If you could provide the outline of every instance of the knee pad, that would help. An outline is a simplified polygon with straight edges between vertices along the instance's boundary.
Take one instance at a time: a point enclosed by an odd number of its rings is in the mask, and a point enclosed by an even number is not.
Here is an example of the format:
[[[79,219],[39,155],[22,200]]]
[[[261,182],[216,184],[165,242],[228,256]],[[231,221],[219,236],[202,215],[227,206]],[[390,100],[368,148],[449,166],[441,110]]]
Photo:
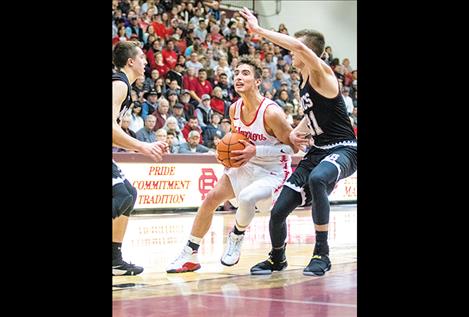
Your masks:
[[[130,216],[131,212],[134,210],[134,206],[137,198],[137,190],[132,186],[131,186],[129,182],[128,186],[126,186],[131,196],[131,203],[130,207],[126,208],[128,209],[124,211],[123,214],[127,216]],[[128,183],[128,181],[125,182]]]
[[[123,183],[119,183],[113,186],[112,212],[112,217],[115,218],[120,216],[124,214],[124,215],[129,216],[131,211],[133,210],[134,201],[134,196],[131,194]]]

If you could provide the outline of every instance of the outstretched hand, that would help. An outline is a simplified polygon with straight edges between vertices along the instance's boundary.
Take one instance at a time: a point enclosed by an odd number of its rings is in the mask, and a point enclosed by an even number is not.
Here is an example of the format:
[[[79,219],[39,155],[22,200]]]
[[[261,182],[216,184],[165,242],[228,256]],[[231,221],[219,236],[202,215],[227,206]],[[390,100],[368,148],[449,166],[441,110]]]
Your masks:
[[[243,150],[235,150],[231,151],[232,154],[237,156],[233,156],[232,155],[231,160],[237,161],[240,165],[241,166],[247,163],[250,159],[256,155],[256,146],[244,140],[239,140],[239,142],[246,146]]]
[[[240,15],[246,20],[247,24],[247,26],[252,32],[257,33],[257,32],[260,28],[257,19],[249,9],[245,7],[243,7],[243,9],[239,11]]]
[[[156,162],[158,162],[162,160],[163,153],[164,154],[168,152],[168,146],[166,142],[163,142],[159,141],[157,142],[150,143],[142,142],[140,152],[145,155],[151,158]]]
[[[292,144],[298,148],[304,151],[306,147],[310,146],[311,138],[311,134],[304,132],[294,131],[294,130],[290,132],[289,138]]]

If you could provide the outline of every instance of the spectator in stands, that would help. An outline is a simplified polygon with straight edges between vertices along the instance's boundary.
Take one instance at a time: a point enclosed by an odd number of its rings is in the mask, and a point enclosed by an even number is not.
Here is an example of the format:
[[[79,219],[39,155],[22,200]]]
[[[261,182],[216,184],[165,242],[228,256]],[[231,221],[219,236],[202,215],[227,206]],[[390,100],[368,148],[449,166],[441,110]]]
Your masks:
[[[228,105],[230,104],[226,105],[225,102],[222,97],[222,89],[218,86],[217,86],[213,89],[212,93],[212,97],[210,101],[210,106],[214,112],[215,112],[219,114],[223,117],[225,113],[226,108],[230,106]]]
[[[290,123],[290,125],[293,125],[293,105],[291,103],[288,102],[283,106],[283,110],[288,123]]]
[[[220,124],[220,130],[225,134],[230,132],[231,130],[231,122],[229,118],[230,117],[223,118]]]
[[[216,68],[221,68],[223,73],[225,73],[227,76],[228,82],[231,83],[232,83],[233,77],[233,72],[229,65],[226,57],[220,57],[219,61],[218,62],[218,67]]]
[[[153,27],[153,25],[149,24],[147,28],[146,27],[146,32],[144,34],[144,47],[148,45],[149,43],[150,36],[153,36],[153,38],[157,38],[155,37],[157,36]]]
[[[166,79],[170,81],[176,80],[177,84],[179,87],[183,87],[183,75],[184,65],[178,64],[176,64],[175,69],[171,69],[167,74]]]
[[[139,94],[144,91],[144,83],[145,77],[143,76],[139,76],[135,81],[132,86],[132,89],[136,91],[137,95],[141,95]]]
[[[195,28],[194,33],[195,31],[195,36],[199,38],[201,41],[201,43],[205,42],[207,34],[207,23],[205,19],[200,17],[198,26]]]
[[[179,104],[178,95],[178,90],[169,90],[168,88],[167,93],[167,98],[169,106],[169,110],[168,113],[172,114],[172,111],[174,107],[178,102]]]
[[[162,20],[162,24],[164,25],[165,31],[165,35],[164,39],[167,40],[171,37],[170,36],[174,33],[174,30],[170,22],[169,14],[166,10],[165,12],[163,12],[161,16]]]
[[[144,82],[144,88],[142,88],[146,91],[150,91],[155,88],[155,83],[156,81],[159,77],[159,73],[157,69],[153,69],[151,72],[151,76],[146,78]]]
[[[189,90],[184,89],[181,94],[180,97],[180,101],[183,106],[183,108],[184,118],[188,121],[190,117],[194,116],[195,108],[195,106],[190,102],[191,98],[191,94]]]
[[[273,83],[272,83],[270,71],[271,71],[269,67],[263,67],[262,70],[261,83],[259,87],[259,90],[262,95],[264,95],[266,91],[268,91],[272,94],[270,95],[274,95],[276,91],[273,86]]]
[[[322,58],[328,65],[332,66],[332,63],[334,59],[332,51],[332,48],[329,46],[328,45],[325,49],[325,53],[323,54]]]
[[[251,44],[251,36],[250,34],[246,34],[244,37],[242,42],[239,46],[239,55],[248,55],[249,53],[249,48]]]
[[[223,37],[224,36],[219,33],[220,31],[220,27],[217,25],[213,25],[210,29],[211,39],[212,37],[212,42],[217,42],[219,43]]]
[[[291,70],[289,73],[289,78],[287,79],[286,80],[290,89],[293,89],[294,86],[299,86],[300,82],[299,78],[299,74],[298,74],[297,70]]]
[[[154,69],[156,69],[155,54],[159,52],[161,52],[162,48],[160,40],[157,37],[152,43],[151,41],[149,48],[146,52],[147,62],[148,60],[148,66],[150,67],[150,71]]]
[[[153,131],[156,131],[164,126],[166,120],[169,116],[168,111],[169,113],[169,104],[168,100],[163,97],[158,100],[158,105],[157,110],[152,113],[153,117],[154,115],[156,119],[155,127],[154,125]]]
[[[131,118],[130,114],[125,114],[127,115],[124,115],[120,123],[120,125],[123,131],[130,136],[136,139],[136,135],[135,132],[128,128],[131,122]],[[122,148],[117,147],[113,147],[113,152],[127,152],[127,150]]]
[[[272,83],[272,87],[276,90],[280,90],[281,83],[284,81],[283,71],[279,69],[275,74],[275,78]]]
[[[180,103],[178,102],[173,108],[172,115],[177,121],[177,122],[179,129],[183,129],[185,124],[187,123],[187,121],[184,116],[184,106]]]
[[[167,89],[166,86],[164,79],[161,77],[160,77],[156,80],[155,85],[155,89],[157,93],[158,98],[165,95]]]
[[[178,125],[176,117],[170,116],[166,121],[164,126],[162,127],[168,132],[169,132],[173,133],[175,137],[174,144],[179,145],[186,142],[186,141]]]
[[[158,94],[157,90],[153,89],[151,91],[145,94],[144,95],[145,101],[142,105],[142,108],[141,115],[144,121],[148,115],[153,113],[157,108],[158,104],[157,103],[158,98]]]
[[[279,91],[279,97],[274,101],[277,103],[283,108],[288,104],[286,103],[290,103],[288,92],[286,89],[282,89],[280,90]]]
[[[219,21],[221,17],[220,4],[221,1],[215,1],[209,2],[205,1],[203,2],[204,6],[208,7],[207,13],[213,16],[216,20],[217,21]]]
[[[162,128],[160,129],[158,129],[155,133],[157,141],[159,141],[166,142],[167,138],[167,133],[166,129]]]
[[[195,68],[191,67],[189,67],[186,72],[183,76],[183,89],[185,89],[189,91],[193,91],[195,90],[195,86],[197,82],[198,79],[197,78],[195,75],[196,71]]]
[[[195,110],[195,115],[198,119],[199,124],[202,129],[202,130],[210,123],[210,119],[213,112],[213,111],[210,105],[211,97],[207,94],[203,94],[201,98],[201,101],[197,106]]]
[[[115,37],[112,38],[112,43],[113,45],[120,41],[126,41],[129,39],[126,36],[126,29],[124,25],[120,26],[117,33]]]
[[[131,101],[133,102],[138,101],[139,97],[137,93],[134,89],[131,89]]]
[[[159,73],[160,77],[165,78],[169,70],[169,67],[164,63],[163,56],[161,52],[157,52],[155,55],[155,69],[157,69]]]
[[[189,141],[189,132],[191,132],[193,130],[198,131],[200,135],[201,133],[202,135],[202,130],[199,125],[197,117],[193,116],[194,117],[190,117],[187,123],[184,127],[182,131],[183,135],[187,142]],[[200,138],[199,143],[202,144],[203,142],[202,138]]]
[[[168,152],[174,154],[179,152],[179,143],[178,145],[174,144],[175,138],[174,133],[172,132],[167,132],[167,138],[166,142],[168,145]]]
[[[131,38],[134,33],[142,44],[144,41],[144,35],[143,37],[144,32],[142,28],[140,27],[139,22],[139,18],[136,16],[132,16],[130,19],[130,27],[129,25],[126,29],[126,36],[129,40]]]
[[[187,61],[185,65],[187,69],[193,68],[195,71],[195,76],[198,76],[198,73],[201,68],[203,68],[202,62],[201,64],[198,59],[198,55],[196,52],[192,52],[190,55],[190,59]]]
[[[165,47],[162,51],[163,60],[164,64],[168,67],[168,71],[170,69],[174,69],[177,62],[177,55],[174,49],[174,41],[171,37],[166,41],[166,45]]]
[[[352,98],[349,96],[350,88],[345,86],[342,89],[342,96],[345,102],[345,103],[347,110],[348,115],[351,115],[353,111],[354,106]]]
[[[357,126],[357,107],[354,107],[352,111],[351,117],[352,117],[354,121],[354,125]]]
[[[140,102],[136,101],[134,101],[131,106],[131,112],[130,117],[131,123],[130,121],[129,129],[136,133],[139,130],[144,127],[144,121],[141,115],[142,109]]]
[[[214,112],[211,116],[209,124],[207,124],[203,130],[203,141],[205,145],[209,148],[215,149],[214,140],[214,136],[217,135],[221,138],[224,136],[224,132],[220,129],[220,125],[219,125],[222,118],[223,117],[219,114]]]
[[[198,75],[198,79],[195,83],[194,86],[194,91],[193,89],[194,94],[191,94],[192,97],[200,103],[202,101],[201,99],[204,94],[210,95],[211,94],[213,89],[211,84],[207,79],[207,71],[204,69],[200,69]]]
[[[211,151],[206,146],[199,144],[201,137],[200,133],[195,130],[193,130],[189,132],[188,137],[188,142],[181,144],[179,148],[179,153],[205,153]]]
[[[166,80],[167,83],[169,83],[167,87],[167,89],[165,93],[166,98],[168,98],[170,93],[176,93],[177,97],[181,92],[181,88],[178,84],[177,80]]]
[[[152,115],[148,115],[145,120],[144,123],[144,127],[136,132],[136,136],[138,140],[149,143],[156,142],[156,136],[153,129],[156,123],[156,117]]]
[[[280,23],[279,25],[278,32],[281,33],[288,35],[289,35],[288,31],[284,23]]]
[[[226,102],[230,104],[234,102],[234,98],[235,92],[233,87],[234,86],[229,84],[228,77],[226,73],[221,73],[219,76],[219,80],[216,86],[221,88],[222,92],[222,99]]]

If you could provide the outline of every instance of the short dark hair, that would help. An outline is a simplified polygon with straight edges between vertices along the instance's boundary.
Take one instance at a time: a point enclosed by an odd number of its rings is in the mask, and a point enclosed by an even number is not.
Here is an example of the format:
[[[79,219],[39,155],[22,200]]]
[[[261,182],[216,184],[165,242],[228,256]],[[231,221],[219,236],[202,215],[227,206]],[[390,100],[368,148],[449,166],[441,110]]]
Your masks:
[[[294,37],[299,38],[304,37],[304,44],[309,48],[319,57],[323,54],[324,50],[325,43],[325,39],[323,34],[317,31],[308,29],[304,29],[299,31],[294,34]]]
[[[125,67],[129,58],[135,58],[138,53],[137,47],[138,47],[137,43],[133,41],[121,41],[123,42],[118,42],[114,48],[113,53],[113,61],[114,65],[118,68],[122,68]]]
[[[245,55],[244,55],[239,58],[238,65],[239,66],[243,64],[245,64],[249,65],[253,68],[254,72],[254,76],[256,80],[257,79],[261,78],[262,74],[262,69],[259,64],[254,57]]]

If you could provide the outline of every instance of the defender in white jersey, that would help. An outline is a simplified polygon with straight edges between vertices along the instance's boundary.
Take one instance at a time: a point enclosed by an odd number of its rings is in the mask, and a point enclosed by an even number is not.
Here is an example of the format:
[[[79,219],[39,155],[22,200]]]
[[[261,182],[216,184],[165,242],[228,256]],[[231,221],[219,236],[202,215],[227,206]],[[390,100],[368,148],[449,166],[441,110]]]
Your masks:
[[[236,214],[236,223],[227,238],[227,247],[221,259],[222,264],[228,266],[234,265],[239,261],[241,246],[244,236],[244,232],[254,217],[256,205],[260,210],[269,210],[280,191],[284,182],[291,174],[291,155],[294,151],[289,136],[292,128],[286,119],[284,112],[275,102],[262,96],[259,92],[258,88],[261,82],[261,68],[251,57],[241,57],[235,72],[234,82],[236,92],[241,96],[240,100],[231,105],[229,111],[232,124],[232,131],[241,133],[247,136],[252,143],[245,142],[245,149],[237,152],[237,159],[242,165],[238,168],[226,168],[224,174],[213,189],[208,193],[197,213],[189,239],[181,254],[167,268],[167,273],[177,273],[195,271],[201,267],[197,257],[197,252],[203,237],[209,230],[214,212],[219,205],[225,201],[235,199],[234,203],[238,206]]]

